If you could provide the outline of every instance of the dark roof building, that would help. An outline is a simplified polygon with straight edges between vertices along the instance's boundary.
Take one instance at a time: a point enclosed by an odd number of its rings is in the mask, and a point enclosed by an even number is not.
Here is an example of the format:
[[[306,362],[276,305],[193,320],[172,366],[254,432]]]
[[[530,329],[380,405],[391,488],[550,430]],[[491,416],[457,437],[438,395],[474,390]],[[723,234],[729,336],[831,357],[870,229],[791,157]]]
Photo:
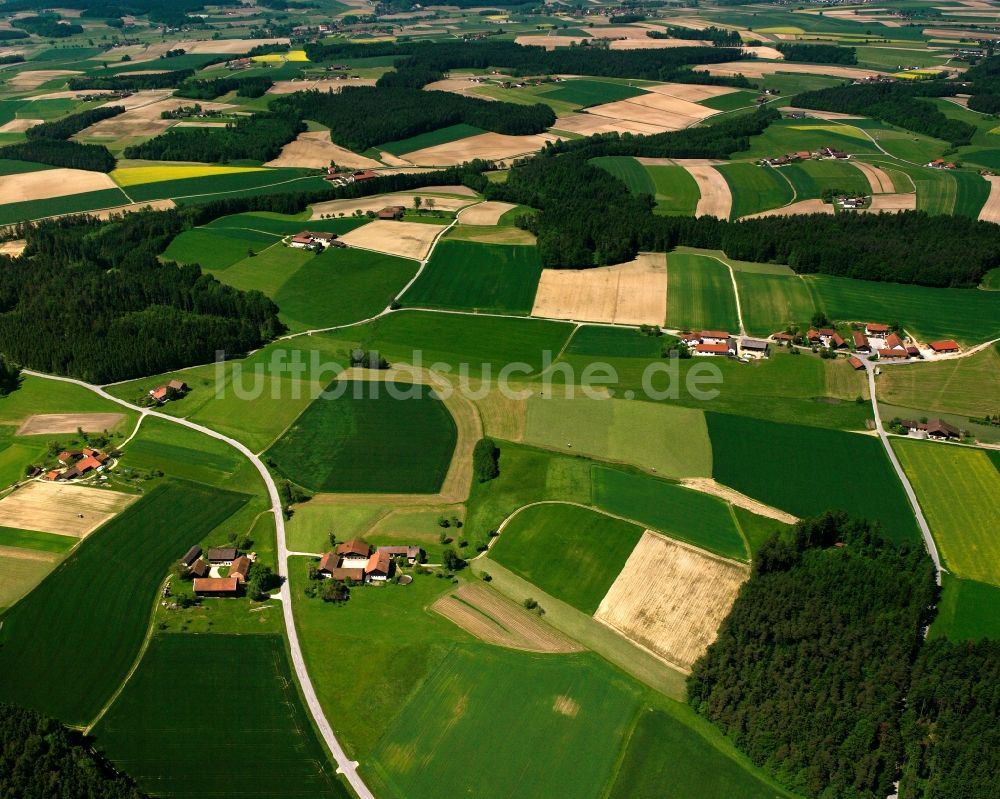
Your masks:
[[[342,557],[369,557],[371,553],[371,546],[366,542],[360,539],[353,539],[349,541],[343,542],[336,547],[336,554]]]
[[[199,558],[202,553],[202,548],[198,545],[193,545],[182,558],[181,560],[186,566],[191,566],[194,561]]]
[[[193,577],[198,578],[208,577],[210,570],[210,566],[205,560],[198,558],[190,565],[190,572]]]
[[[212,563],[226,563],[231,562],[238,556],[238,551],[234,548],[222,548],[216,547],[208,549],[208,560]]]

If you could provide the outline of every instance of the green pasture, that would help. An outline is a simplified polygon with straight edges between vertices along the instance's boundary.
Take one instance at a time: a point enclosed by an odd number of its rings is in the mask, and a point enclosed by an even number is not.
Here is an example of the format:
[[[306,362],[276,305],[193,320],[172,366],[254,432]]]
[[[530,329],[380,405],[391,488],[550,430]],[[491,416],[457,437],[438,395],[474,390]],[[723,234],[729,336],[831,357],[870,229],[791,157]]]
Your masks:
[[[667,323],[670,328],[698,330],[702,329],[721,330],[738,333],[739,323],[731,275],[728,268],[714,258],[690,253],[670,253],[667,258],[668,272],[668,300]]]
[[[671,404],[586,396],[582,395],[571,398],[534,394],[528,401],[524,438],[525,442],[567,453],[585,455],[611,461],[628,463],[644,469],[650,469],[665,477],[711,476],[711,447],[703,413],[697,409],[683,408]]]
[[[287,247],[279,243],[274,239],[272,244],[251,256],[244,252],[244,257],[222,270],[216,272],[215,276],[222,282],[235,288],[246,291],[257,290],[273,299],[282,287],[306,264],[316,257],[312,251]]]
[[[756,95],[748,91],[738,91],[699,101],[698,104],[714,110],[723,111],[731,111],[744,108],[752,107],[755,105]]]
[[[20,174],[49,170],[55,168],[47,164],[43,164],[12,159],[0,159],[0,176]],[[2,111],[0,111],[0,116],[2,116]]]
[[[0,612],[5,611],[38,585],[58,564],[59,556],[52,553],[45,557],[27,559],[21,551],[0,549],[0,574],[4,575],[0,583]]]
[[[817,119],[784,119],[772,123],[762,134],[751,139],[750,148],[740,156],[751,159],[768,158],[803,150],[815,151],[827,147],[855,154],[879,154],[877,147],[864,133],[854,127],[855,120],[850,120],[848,125]],[[791,76],[791,81],[796,87],[795,92],[806,90],[801,80],[805,75]],[[778,86],[780,76],[769,76],[766,82],[767,86]],[[831,85],[827,79],[823,85]]]
[[[604,82],[600,80],[583,78],[565,81],[554,88],[545,90],[543,96],[547,99],[551,99],[572,104],[579,107],[588,107],[627,99],[646,93],[641,89],[621,83]]]
[[[310,219],[310,212],[306,211],[296,215],[287,215],[264,211],[243,213],[220,217],[205,224],[203,229],[249,230],[281,236],[293,235],[306,230],[344,234],[365,224],[369,221],[366,217],[355,217],[351,216],[329,219]]]
[[[797,200],[820,198],[824,190],[829,189],[841,190],[846,193],[857,194],[871,194],[871,187],[866,177],[851,163],[832,159],[802,161],[779,169],[780,174],[789,180],[795,189]]]
[[[693,177],[683,167],[674,165],[645,166],[654,186],[656,203],[654,213],[666,215],[694,215],[700,196],[699,188]]]
[[[641,526],[605,515],[597,511],[568,504],[543,504],[527,507],[509,520],[490,552],[490,557],[548,593],[589,615],[593,614],[622,569],[644,530]]]
[[[729,185],[732,195],[732,204],[731,219],[738,219],[744,216],[786,205],[793,200],[792,188],[781,174],[781,170],[758,166],[748,162],[734,162],[720,165],[716,168],[724,177]]]
[[[474,796],[489,799],[516,795],[525,799],[549,799],[555,795],[597,799],[616,770],[618,748],[638,707],[639,695],[634,683],[592,652],[575,655],[539,655],[479,646],[454,648],[406,704],[375,749],[371,772],[374,787],[382,796],[416,799],[446,796]],[[495,735],[498,730],[517,730],[530,718],[531,735]]]
[[[988,271],[982,281],[981,287],[987,290],[996,291],[1000,291],[1000,267]]]
[[[579,355],[599,357],[631,357],[649,359],[655,359],[660,357],[664,341],[663,337],[647,336],[633,329],[600,325],[583,325],[576,330],[565,349],[566,355]]]
[[[0,224],[11,224],[58,215],[98,210],[128,204],[131,200],[118,188],[111,188],[57,197],[9,203],[0,205]]]
[[[1000,586],[1000,513],[997,499],[1000,495],[1000,472],[984,451],[929,442],[895,439],[893,447],[915,491],[946,566],[954,576]]]
[[[173,239],[160,257],[165,261],[173,261],[184,264],[196,263],[208,270],[224,270],[236,263],[247,258],[249,253],[256,253],[275,244],[279,240],[274,236],[269,234],[247,229],[219,229],[195,228],[183,232]]]
[[[439,490],[449,466],[457,438],[456,425],[448,410],[429,387],[388,381],[343,381],[333,382],[326,390],[335,397],[316,399],[269,450],[266,458],[281,474],[312,491],[388,493],[433,493]]]
[[[930,627],[929,638],[945,637],[956,642],[968,640],[978,641],[982,638],[1000,639],[1000,587],[971,580],[962,579],[945,572],[942,576],[942,592],[937,607],[937,615]]]
[[[623,181],[633,195],[645,194],[650,195],[656,195],[656,187],[648,170],[634,158],[626,156],[603,156],[591,159],[590,163],[603,169]]]
[[[713,447],[713,470],[715,479],[765,503],[802,517],[833,510],[844,510],[852,515],[880,522],[886,536],[897,541],[917,541],[919,536],[912,510],[879,440],[865,435],[709,412],[706,416]],[[879,486],[877,491],[845,492],[836,474],[864,475],[868,485]]]
[[[636,472],[595,465],[592,472],[593,482],[593,501],[596,506],[608,512],[631,519],[667,535],[730,558],[746,560],[747,549],[728,504],[722,500],[710,495],[684,488],[674,483]]]
[[[401,302],[405,306],[526,314],[531,311],[542,268],[536,246],[489,244],[465,241],[445,240],[437,246],[429,262],[414,284],[408,289]]]
[[[0,486],[6,487],[24,479],[27,466],[34,464],[39,464],[44,458],[46,454],[46,447],[39,441],[14,442],[9,444],[0,451]]]
[[[247,502],[246,496],[191,483],[169,482],[159,486],[87,538],[31,595],[4,615],[0,636],[0,697],[33,708],[72,724],[84,724],[91,720],[122,681],[135,660],[147,630],[149,615],[168,568],[185,551]],[[184,524],[169,523],[180,517]]]
[[[363,250],[331,248],[316,257],[306,261],[290,275],[272,296],[279,307],[282,320],[293,331],[354,323],[376,315],[389,306],[395,296],[417,271],[417,263],[412,260]]]
[[[35,414],[66,413],[95,413],[120,412],[124,414],[125,419],[118,429],[130,428],[135,418],[135,413],[101,397],[87,388],[68,382],[29,375],[22,375],[20,388],[0,398],[0,424],[19,426],[26,419]]]
[[[784,329],[787,324],[807,325],[816,308],[808,283],[798,276],[759,274],[739,271],[735,273],[743,317],[747,332],[754,335],[765,336]]]
[[[279,796],[295,799],[318,797],[346,799],[350,794],[340,782],[303,705],[287,658],[285,642],[280,635],[160,634],[153,637],[136,673],[94,730],[96,745],[116,766],[136,780],[140,789],[154,795],[174,797],[220,797]],[[224,603],[232,600],[209,598],[208,603]]]
[[[13,547],[59,554],[65,554],[75,546],[78,541],[75,537],[44,532],[6,527],[0,527],[0,547]]]
[[[387,152],[394,156],[398,156],[430,147],[453,142],[466,138],[482,134],[485,130],[463,123],[441,128],[401,140],[385,143],[373,149]]]
[[[776,532],[787,530],[791,525],[766,516],[762,516],[737,505],[732,505],[731,509],[736,519],[738,525],[750,547],[751,555],[755,555],[761,546]]]

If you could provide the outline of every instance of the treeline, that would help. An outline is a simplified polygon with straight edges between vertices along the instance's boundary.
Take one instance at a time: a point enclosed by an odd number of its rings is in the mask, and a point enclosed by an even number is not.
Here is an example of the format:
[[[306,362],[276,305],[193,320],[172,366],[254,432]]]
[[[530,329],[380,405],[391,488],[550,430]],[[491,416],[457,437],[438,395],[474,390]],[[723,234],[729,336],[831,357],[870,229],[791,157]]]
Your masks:
[[[87,746],[82,735],[65,727],[59,722],[19,706],[4,704],[0,706],[0,796],[36,799],[142,799],[145,795],[138,790],[131,779],[114,771]]]
[[[1000,56],[990,56],[969,69],[961,76],[963,85],[961,91],[972,95],[968,101],[967,108],[984,113],[993,114],[1000,113]]]
[[[148,16],[151,22],[157,22],[176,27],[189,23],[188,13],[203,10],[205,6],[204,0],[104,0],[69,0],[60,4],[60,8],[69,8],[81,10],[84,16],[92,17],[117,18],[130,15],[137,16]],[[3,4],[6,12],[41,9],[47,9],[52,6],[43,0],[9,0]],[[219,0],[211,4],[217,6],[239,6],[239,0]]]
[[[212,163],[224,163],[236,160],[268,161],[278,156],[282,147],[307,128],[298,115],[287,116],[270,113],[259,113],[227,124],[225,128],[174,128],[156,137],[125,149],[124,156],[128,158],[174,161],[196,161]]]
[[[0,30],[0,41],[16,40],[29,38],[29,34],[27,32],[19,30],[3,29],[5,30]]]
[[[108,106],[95,108],[67,116],[57,120],[42,123],[29,128],[26,132],[26,137],[30,140],[36,139],[67,140],[73,135],[100,121],[122,114],[126,109],[122,106]]]
[[[43,38],[65,38],[77,34],[82,33],[84,29],[81,25],[65,21],[58,14],[52,13],[18,18],[10,21],[13,27],[20,28]]]
[[[910,675],[936,595],[934,567],[920,543],[896,545],[880,537],[877,524],[848,519],[844,513],[830,513],[800,522],[785,534],[774,535],[758,552],[750,579],[742,588],[714,643],[694,665],[688,681],[689,702],[702,715],[714,722],[753,762],[796,791],[826,799],[884,799],[892,790],[904,749],[900,723]]]
[[[936,81],[926,81],[910,85],[886,83],[832,87],[798,94],[795,98],[796,105],[803,108],[861,115],[875,118],[906,129],[946,141],[955,146],[969,144],[976,129],[972,124],[948,117],[934,105],[920,98],[955,94],[955,85]]]
[[[108,173],[115,168],[116,160],[106,146],[43,138],[0,147],[0,158],[28,161],[62,167]]]
[[[712,26],[702,29],[697,29],[668,26],[665,31],[655,30],[647,30],[647,37],[655,39],[676,39],[704,41],[711,41],[714,47],[732,47],[737,48],[742,46],[742,40],[738,31],[722,29]]]
[[[257,291],[243,292],[224,285],[195,265],[162,264],[157,257],[172,239],[191,224],[179,210],[138,212],[102,222],[81,215],[22,226],[20,233],[28,240],[24,258],[0,258],[0,351],[26,367],[100,383],[128,379],[212,361],[218,349],[232,355],[255,349],[283,330],[274,303]]]
[[[68,79],[67,84],[69,89],[75,91],[99,89],[115,91],[119,90],[138,91],[143,90],[176,88],[182,83],[193,77],[194,71],[190,69],[184,69],[154,74],[144,74],[126,73],[117,75],[101,76],[75,76]]]
[[[349,87],[338,93],[313,91],[301,92],[281,97],[271,103],[272,113],[282,116],[295,116],[316,121],[330,128],[332,139],[340,145],[359,152],[379,144],[403,139],[452,125],[462,123],[503,134],[520,135],[541,133],[554,123],[555,115],[550,107],[542,104],[524,105],[502,102],[491,102],[448,92],[426,91],[409,88]]]
[[[241,77],[223,77],[212,79],[191,79],[180,84],[175,94],[179,97],[202,100],[210,100],[233,91],[240,97],[256,98],[264,95],[274,84],[273,80],[264,76],[245,76]]]
[[[786,42],[777,44],[776,48],[782,53],[786,61],[797,62],[835,64],[852,65],[857,63],[856,51],[855,47],[843,47],[835,45],[811,45]]]

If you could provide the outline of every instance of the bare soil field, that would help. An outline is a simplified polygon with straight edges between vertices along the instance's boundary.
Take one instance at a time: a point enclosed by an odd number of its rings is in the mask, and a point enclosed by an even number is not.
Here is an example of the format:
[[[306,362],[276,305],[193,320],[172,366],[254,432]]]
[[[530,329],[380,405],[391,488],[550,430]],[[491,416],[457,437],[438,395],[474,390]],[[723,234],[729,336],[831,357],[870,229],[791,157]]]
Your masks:
[[[743,582],[748,579],[750,570],[747,565],[724,559],[646,530],[593,617],[678,668],[687,671],[715,639],[719,626],[728,614]]]
[[[765,504],[743,494],[710,478],[702,478],[684,478],[680,481],[684,486],[719,497],[734,505],[741,507],[756,514],[791,524],[798,521],[797,517],[773,507]]]
[[[112,106],[122,106],[128,111],[149,105],[169,98],[172,94],[171,90],[141,90],[124,99],[115,98],[106,103],[101,107]],[[195,101],[190,101],[189,104],[193,103]]]
[[[40,124],[45,120],[37,119],[27,119],[19,118],[9,121],[0,127],[0,132],[23,132],[36,125]]]
[[[0,500],[0,526],[33,530],[83,538],[136,500],[139,496],[73,484],[36,481],[31,481]]]
[[[332,142],[328,131],[302,132],[295,140],[285,145],[278,157],[264,164],[269,167],[296,167],[320,169],[328,167],[332,161],[339,166],[358,169],[367,168],[377,168],[382,166],[379,162],[355,153]]]
[[[484,133],[456,141],[434,146],[403,154],[403,158],[414,164],[433,166],[447,166],[460,164],[478,158],[492,160],[498,160],[531,153],[541,149],[547,141],[556,140],[553,136],[546,134],[519,136],[513,136],[496,133]]]
[[[644,87],[649,92],[668,95],[680,99],[695,102],[736,92],[738,90],[731,87],[673,83],[665,83]]]
[[[948,28],[928,28],[924,30],[924,35],[944,39],[983,39],[996,40],[1000,39],[1000,34],[980,31],[976,31]]]
[[[400,157],[394,155],[385,151],[380,151],[379,157],[382,162],[391,166],[407,167],[412,165],[410,162]]]
[[[1000,177],[996,176],[988,176],[985,178],[990,184],[990,193],[985,203],[978,216],[978,220],[1000,223]]]
[[[533,245],[537,243],[536,237],[530,232],[514,227],[502,226],[455,225],[444,238],[491,244],[526,245]]]
[[[748,78],[759,78],[778,73],[814,74],[840,78],[857,79],[872,75],[887,74],[876,70],[840,66],[827,64],[819,65],[797,64],[785,62],[739,61],[693,67],[694,71],[701,71],[718,76],[733,76],[741,74]]]
[[[28,417],[15,432],[15,436],[74,433],[79,429],[89,432],[98,433],[115,428],[125,417],[122,413],[68,413],[64,414],[38,414]]]
[[[153,45],[146,50],[146,55],[157,57],[172,49],[184,49],[187,54],[232,54],[237,55],[246,53],[252,47],[268,44],[288,44],[290,40],[286,37],[266,39],[255,39],[249,43],[245,40],[236,39],[230,40],[216,40],[176,41],[165,44]]]
[[[541,47],[549,51],[556,49],[558,47],[568,47],[579,43],[588,39],[590,37],[582,37],[547,35],[523,35],[515,37],[515,43],[525,46],[532,46]]]
[[[764,45],[759,46],[755,45],[742,48],[744,51],[755,54],[757,58],[771,60],[783,60],[784,56],[780,51],[773,47]]]
[[[689,101],[663,94],[649,93],[637,97],[587,108],[586,113],[605,118],[656,125],[668,130],[677,130],[685,128],[717,112]]]
[[[888,212],[896,212],[916,209],[916,193],[891,193],[887,194],[873,195],[870,207],[865,209],[859,209],[861,212],[876,213],[883,211]]]
[[[436,209],[456,211],[469,205],[475,201],[474,196],[466,200],[453,197],[442,197],[434,194],[415,191],[402,193],[379,195],[363,198],[328,201],[314,204],[312,219],[319,219],[323,214],[352,215],[356,209],[365,212],[371,210],[376,212],[388,206],[397,205],[412,206],[414,197],[419,196],[423,199],[433,195]],[[404,223],[435,229],[439,226],[416,223]]]
[[[622,39],[612,41],[609,46],[610,50],[666,49],[679,47],[698,46],[708,46],[708,42],[700,40],[670,39],[652,39],[648,37],[644,39]]]
[[[345,87],[368,86],[375,86],[375,79],[348,79],[324,78],[326,79],[309,80],[305,79],[299,80],[286,80],[276,81],[272,87],[268,90],[267,94],[279,95],[311,90],[318,90],[324,92],[332,91],[336,93]]]
[[[83,74],[78,71],[72,70],[25,70],[12,75],[8,83],[11,88],[20,91],[32,90],[37,88],[42,84],[54,79],[72,75]]]
[[[401,221],[375,220],[342,236],[341,240],[354,247],[360,247],[416,260],[422,260],[427,254],[436,236],[443,231],[443,226]]]
[[[819,199],[809,199],[792,203],[786,206],[748,215],[740,218],[747,219],[789,216],[801,214],[812,214],[816,213],[833,214],[834,210],[832,204],[825,203]]]
[[[664,164],[675,164],[683,167],[697,183],[700,195],[695,213],[697,217],[710,215],[725,220],[729,218],[732,207],[732,194],[729,185],[721,173],[712,166],[717,162],[705,159],[665,159],[639,158],[640,163],[651,165]]]
[[[0,204],[36,200],[115,188],[116,184],[107,174],[90,171],[65,168],[56,168],[42,171],[11,175],[0,177]]]
[[[494,201],[488,201],[470,206],[459,213],[458,218],[462,224],[473,225],[497,225],[502,215],[516,207],[516,205],[504,202]]]
[[[886,194],[894,192],[894,186],[890,177],[885,171],[880,168],[864,162],[856,160],[852,160],[853,165],[864,174],[870,185],[873,194]]]
[[[23,253],[27,243],[25,239],[18,239],[16,240],[3,242],[0,246],[0,255],[12,257],[18,257]]]
[[[484,585],[478,584],[467,584],[433,603],[432,609],[476,637],[488,643],[509,648],[542,653],[566,653],[582,651],[582,647],[545,623],[538,617]]]
[[[642,253],[632,262],[606,267],[579,270],[561,269],[543,269],[532,311],[533,316],[559,319],[636,325],[641,324],[663,325],[666,315],[667,281],[666,260],[664,255]]]
[[[176,124],[178,120],[162,119],[161,112],[192,105],[194,101],[178,98],[170,98],[150,101],[133,107],[118,116],[100,121],[77,134],[73,138],[80,139],[95,137],[117,139],[136,137],[148,137],[158,135]],[[200,105],[207,110],[220,110],[232,108],[229,104],[201,101]]]
[[[134,212],[145,209],[160,210],[167,210],[176,207],[174,201],[169,199],[144,202],[140,202],[94,211],[86,212],[87,215],[100,219],[107,219],[114,215]],[[59,215],[62,216],[68,216],[73,214]]]
[[[655,109],[673,115],[680,115],[697,119],[705,118],[716,113],[713,109],[709,109],[688,100],[664,93],[651,92],[631,98],[622,102],[624,102]]]
[[[462,95],[466,95],[488,101],[494,101],[495,98],[480,94],[475,93],[471,90],[478,88],[479,84],[470,82],[469,76],[456,75],[453,73],[451,77],[430,83],[422,87],[427,91],[446,91]]]
[[[662,126],[635,122],[618,121],[585,113],[581,113],[557,118],[552,129],[588,136],[600,133],[609,133],[614,132],[638,134],[652,134],[664,132],[668,129]]]

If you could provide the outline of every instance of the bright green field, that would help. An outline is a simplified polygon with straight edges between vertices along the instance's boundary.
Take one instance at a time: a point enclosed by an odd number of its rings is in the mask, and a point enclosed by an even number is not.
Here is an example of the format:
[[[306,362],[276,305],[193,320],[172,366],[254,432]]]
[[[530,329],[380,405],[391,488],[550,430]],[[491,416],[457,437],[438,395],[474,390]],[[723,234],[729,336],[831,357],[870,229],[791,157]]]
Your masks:
[[[618,750],[639,704],[636,686],[595,654],[541,655],[479,646],[455,648],[406,704],[376,748],[372,765],[373,787],[378,795],[411,799],[469,796],[485,799],[516,796],[520,799],[550,799],[557,796],[597,799],[615,771]],[[530,718],[530,735],[512,732],[521,729]]]
[[[779,207],[787,204],[793,200],[792,189],[787,180],[781,176],[780,171],[744,162],[721,164],[716,169],[723,175],[730,187],[732,198],[731,218],[736,219],[751,214]]]
[[[687,253],[670,253],[667,258],[668,268],[668,300],[667,323],[670,328],[698,330],[705,329],[738,332],[739,324],[731,276],[728,268],[713,258]]]
[[[744,321],[748,333],[764,336],[783,329],[789,323],[801,325],[807,324],[815,310],[814,300],[805,281],[797,276],[758,274],[740,271],[735,273]]]
[[[207,270],[223,270],[239,261],[247,258],[249,250],[256,253],[276,243],[278,239],[273,235],[246,229],[233,230],[221,229],[196,228],[183,232],[173,239],[161,257],[166,261],[175,261],[182,264],[197,263]]]
[[[920,441],[894,440],[894,449],[913,486],[946,565],[955,576],[1000,586],[1000,504],[1000,473],[985,452],[967,448]]]
[[[279,307],[281,320],[293,331],[354,323],[373,316],[385,309],[416,272],[419,265],[413,260],[368,251],[331,248],[305,263],[288,277],[272,297]]]
[[[406,306],[527,314],[531,311],[542,267],[536,246],[489,244],[465,241],[442,241],[436,248],[430,261],[420,276],[402,298],[402,304]]]
[[[853,515],[881,522],[887,537],[897,541],[917,541],[919,534],[913,514],[902,488],[878,439],[860,434],[758,420],[709,412],[706,416],[713,447],[713,469],[715,479],[761,501],[801,517],[833,510],[845,510]],[[878,491],[843,493],[834,474],[843,468],[853,475],[863,474],[867,483],[878,487]]]
[[[587,107],[626,99],[644,94],[643,90],[619,83],[614,83],[588,79],[575,79],[563,83],[553,90],[543,92],[546,98],[569,103],[582,107]]]
[[[63,554],[69,551],[78,542],[75,537],[31,530],[27,530],[5,527],[0,527],[0,546],[24,548],[53,553]]]
[[[128,204],[129,200],[119,188],[113,188],[44,199],[10,203],[0,205],[0,224],[11,224],[56,215],[103,209]]]
[[[595,505],[611,513],[635,520],[669,536],[733,559],[747,559],[747,550],[728,504],[718,498],[643,474],[595,465],[593,469],[593,500]]]
[[[590,163],[603,169],[623,181],[633,195],[645,194],[655,195],[656,187],[648,170],[634,158],[626,156],[603,156],[591,159]]]
[[[982,281],[982,287],[988,290],[996,291],[1000,291],[1000,266],[987,272]]]
[[[643,532],[642,527],[579,506],[560,504],[546,504],[527,507],[511,519],[490,551],[490,557],[548,593],[589,615],[593,614],[620,572]]]
[[[0,485],[5,487],[13,484],[24,478],[26,467],[31,464],[41,462],[46,454],[45,446],[37,439],[25,441],[18,441],[9,444],[0,450]]]
[[[92,719],[120,683],[132,665],[143,640],[157,590],[170,565],[189,547],[239,509],[248,497],[190,483],[164,483],[89,537],[30,596],[5,614],[0,635],[0,696],[73,724],[84,724]],[[164,524],[165,519],[183,518],[184,524]]]
[[[801,150],[815,151],[826,146],[852,153],[878,153],[876,146],[861,132],[854,127],[821,120],[799,119],[795,120],[780,120],[770,124],[763,134],[752,138],[750,149],[740,156],[755,159],[765,157],[771,157]],[[795,91],[805,90],[801,75],[790,76],[795,86]],[[778,85],[778,81],[769,77],[767,85]]]
[[[970,580],[964,580],[945,572],[942,576],[942,592],[937,608],[937,615],[928,634],[931,638],[946,637],[953,641],[976,640],[983,638],[1000,639],[1000,587]]]
[[[339,782],[299,697],[286,655],[284,639],[279,635],[155,634],[139,668],[94,731],[97,746],[121,770],[135,778],[141,790],[163,797],[258,797],[277,796],[299,799],[322,797],[345,799],[349,794]]]
[[[339,395],[334,398],[317,398],[267,453],[267,459],[285,476],[313,491],[388,493],[434,493],[440,489],[455,446],[458,431],[450,413],[429,387],[385,381],[336,381],[326,389]],[[391,389],[401,393],[402,400],[390,395]]]
[[[863,174],[849,162],[825,159],[804,161],[780,168],[780,174],[789,180],[796,189],[796,200],[820,198],[824,189],[835,189],[854,194],[871,194],[870,184]]]
[[[656,204],[654,213],[666,215],[694,215],[700,196],[700,192],[697,183],[683,167],[674,165],[645,166],[645,168],[654,183]]]
[[[711,476],[711,447],[702,411],[662,403],[592,398],[580,395],[571,399],[536,395],[529,398],[524,438],[527,443],[548,447],[569,454],[580,454],[654,470],[664,477]]]
[[[463,123],[445,127],[402,140],[390,142],[380,145],[374,149],[385,151],[396,156],[430,147],[448,143],[484,133],[485,130]]]

